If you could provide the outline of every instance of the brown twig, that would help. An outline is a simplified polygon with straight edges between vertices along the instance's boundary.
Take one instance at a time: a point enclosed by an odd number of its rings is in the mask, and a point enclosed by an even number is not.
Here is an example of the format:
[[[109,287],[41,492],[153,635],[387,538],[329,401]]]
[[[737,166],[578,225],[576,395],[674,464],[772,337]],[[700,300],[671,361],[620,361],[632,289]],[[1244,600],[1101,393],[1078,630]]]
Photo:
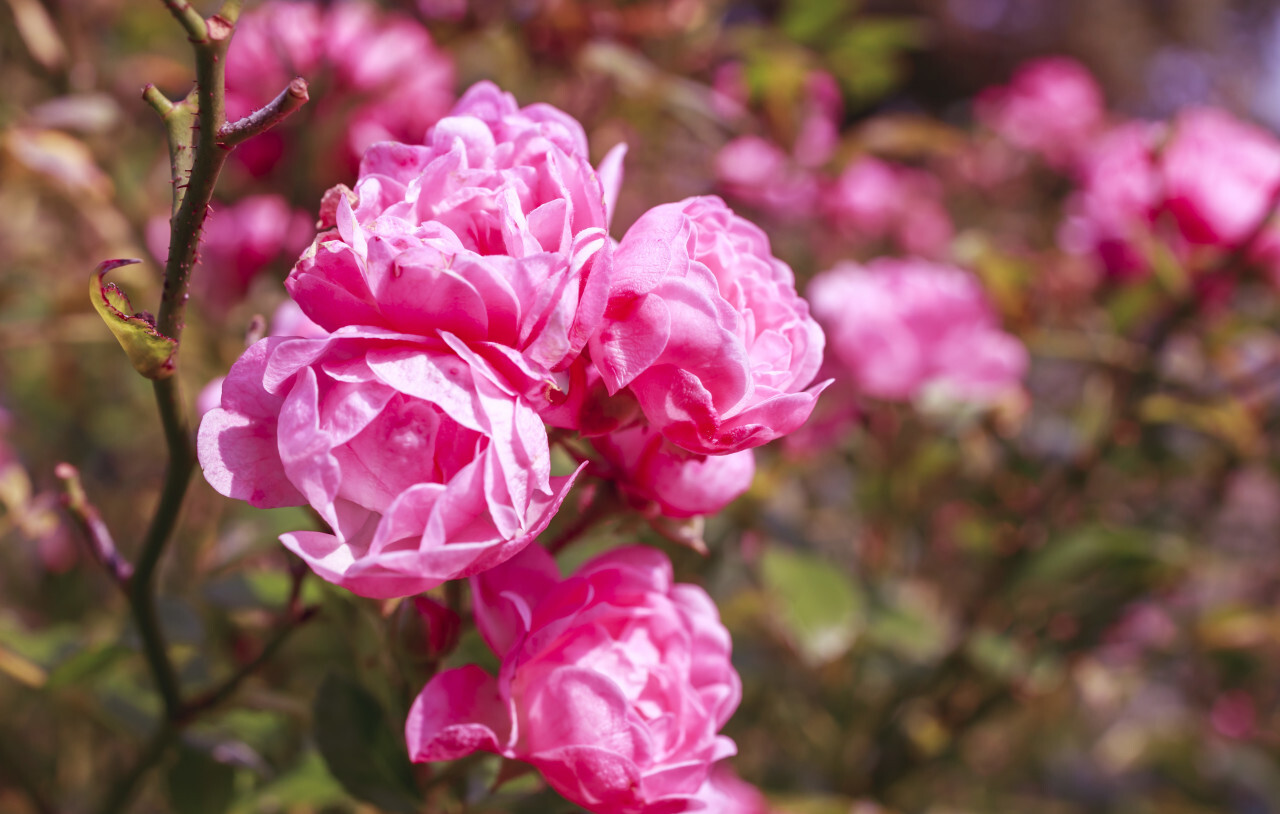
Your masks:
[[[219,132],[219,144],[229,149],[254,136],[264,133],[283,121],[309,100],[307,80],[296,76],[279,95],[264,107],[233,123],[225,123]]]

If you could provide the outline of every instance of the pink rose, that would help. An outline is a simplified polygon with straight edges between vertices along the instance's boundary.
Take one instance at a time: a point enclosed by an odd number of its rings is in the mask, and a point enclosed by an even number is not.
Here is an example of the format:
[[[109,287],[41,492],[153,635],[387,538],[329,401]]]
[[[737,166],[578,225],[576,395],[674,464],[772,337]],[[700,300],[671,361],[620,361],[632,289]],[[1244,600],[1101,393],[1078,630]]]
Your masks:
[[[815,315],[831,333],[833,354],[848,368],[861,393],[885,399],[914,399],[930,388],[959,401],[982,403],[993,401],[1017,386],[1028,364],[1026,349],[1013,337],[1001,331],[977,279],[958,268],[926,262],[883,258],[863,267],[846,262],[814,278],[808,289]]]
[[[496,679],[474,664],[437,675],[417,697],[405,726],[410,756],[417,762],[456,759],[481,749],[530,763],[567,799],[598,814],[653,814],[691,810],[714,762],[735,753],[734,742],[717,733],[740,701],[740,681],[729,660],[731,642],[712,601],[699,586],[673,583],[670,561],[659,551],[641,546],[615,550],[587,562],[572,578],[561,580],[551,557],[535,544],[502,566],[472,578],[473,602],[480,632],[503,663]]]
[[[448,116],[432,127],[423,145],[383,143],[370,148],[361,164],[355,214],[362,225],[386,216],[413,225],[435,220],[452,231],[466,249],[480,254],[522,257],[546,251],[570,256],[574,241],[586,230],[606,230],[621,179],[621,161],[626,148],[617,146],[604,160],[598,173],[589,163],[585,133],[575,119],[549,105],[536,104],[520,109],[512,96],[483,81],[467,91]]]
[[[562,253],[538,249],[515,256],[477,254],[441,222],[408,222],[386,214],[367,223],[359,222],[344,196],[337,206],[337,228],[320,236],[298,261],[285,286],[306,314],[327,331],[347,325],[364,325],[428,337],[444,330],[486,353],[522,391],[540,382],[545,390],[550,373],[568,367],[580,354],[604,315],[613,245],[602,228],[589,228],[572,237]],[[375,149],[404,146],[384,144]]]
[[[256,195],[225,205],[216,204],[206,221],[198,258],[201,270],[195,275],[193,285],[197,299],[207,307],[223,311],[242,300],[255,277],[278,259],[296,256],[314,234],[311,218],[301,211],[291,209],[286,200],[279,195]],[[162,264],[167,257],[170,233],[169,217],[157,216],[147,224],[147,243],[152,253]]]
[[[672,444],[661,434],[647,425],[641,425],[593,439],[593,444],[610,466],[605,475],[617,481],[621,489],[645,510],[651,507],[665,517],[682,518],[717,513],[750,488],[755,473],[754,454],[750,449],[725,455],[708,456],[691,453]]]
[[[574,477],[551,477],[548,440],[542,423],[489,366],[446,333],[442,342],[370,328],[343,328],[322,339],[270,337],[253,345],[232,368],[222,389],[221,407],[210,411],[199,426],[198,455],[207,480],[218,492],[262,508],[309,504],[330,526],[333,532],[300,531],[282,535],[281,540],[324,578],[362,595],[378,598],[410,595],[496,565],[516,553],[546,527]]]
[[[276,0],[241,15],[227,59],[227,113],[233,121],[268,103],[298,74],[312,82],[312,100],[300,114],[309,122],[339,123],[342,132],[336,159],[351,172],[368,146],[387,139],[419,141],[430,126],[446,113],[453,100],[454,68],[448,54],[436,48],[426,28],[406,16],[381,12],[374,3],[345,0],[326,6],[308,2]],[[286,141],[297,138],[298,126],[295,121],[248,142],[236,154],[255,175],[265,175],[284,153]]]
[[[701,197],[655,207],[639,219],[624,236],[615,256],[614,281],[602,329],[590,340],[591,356],[611,394],[630,387],[648,421],[674,443],[698,454],[725,454],[758,446],[795,429],[806,420],[824,384],[804,391],[820,366],[824,335],[795,291],[792,269],[771,254],[768,239],[760,229],[732,213],[718,197]]]
[[[1101,88],[1087,69],[1075,60],[1063,57],[1051,57],[1031,61],[1019,68],[1008,86],[987,89],[976,99],[975,112],[978,120],[1014,146],[1040,155],[1052,166],[1063,168],[1069,167],[1103,124],[1105,116],[1105,102]]]
[[[1173,124],[1172,133],[1161,156],[1164,173],[1166,205],[1176,220],[1183,236],[1191,242],[1231,248],[1243,241],[1271,211],[1273,198],[1280,183],[1280,144],[1271,134],[1236,119],[1224,111],[1213,109],[1196,109],[1182,112]]]

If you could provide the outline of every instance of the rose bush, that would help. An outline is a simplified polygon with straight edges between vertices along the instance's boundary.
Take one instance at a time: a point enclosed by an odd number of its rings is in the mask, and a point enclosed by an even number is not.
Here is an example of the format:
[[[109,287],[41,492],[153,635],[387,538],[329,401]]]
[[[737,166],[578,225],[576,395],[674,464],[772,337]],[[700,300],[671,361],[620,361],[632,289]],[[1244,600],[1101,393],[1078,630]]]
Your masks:
[[[323,578],[368,597],[407,596],[492,566],[515,554],[547,526],[574,477],[551,477],[546,431],[534,411],[516,396],[491,368],[446,334],[461,354],[442,342],[369,328],[343,328],[324,338],[269,337],[252,346],[232,368],[222,388],[221,406],[209,412],[200,425],[198,451],[206,478],[220,493],[263,507],[310,505],[329,525],[333,532],[296,531],[280,538]]]
[[[530,763],[566,798],[594,812],[614,814],[700,810],[695,802],[714,762],[734,753],[734,742],[717,733],[741,699],[740,679],[729,661],[730,641],[710,597],[698,586],[674,583],[669,560],[657,550],[641,547],[618,548],[588,562],[572,577],[562,580],[547,552],[535,544],[503,565],[472,578],[474,612],[481,634],[503,663],[496,678],[473,664],[439,674],[430,681],[415,701],[406,725],[406,738],[414,761],[454,760],[480,749]]]

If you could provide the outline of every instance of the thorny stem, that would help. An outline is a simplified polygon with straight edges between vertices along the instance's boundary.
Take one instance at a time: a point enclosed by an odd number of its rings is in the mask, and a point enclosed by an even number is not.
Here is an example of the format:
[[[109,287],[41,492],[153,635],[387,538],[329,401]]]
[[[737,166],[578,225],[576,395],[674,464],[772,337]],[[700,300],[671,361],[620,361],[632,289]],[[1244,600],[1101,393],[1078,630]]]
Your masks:
[[[161,0],[187,32],[196,56],[196,89],[181,102],[172,103],[150,84],[143,90],[143,98],[163,118],[169,138],[172,179],[175,186],[168,258],[165,266],[163,292],[156,320],[157,331],[181,345],[190,278],[216,181],[234,145],[273,126],[307,101],[306,82],[297,79],[271,104],[225,131],[225,60],[242,0],[224,0],[219,13],[205,20],[186,0]],[[264,647],[262,653],[217,688],[184,705],[181,688],[156,612],[155,573],[178,519],[196,458],[176,376],[152,382],[168,451],[168,461],[161,495],[127,584],[128,599],[148,664],[164,706],[164,718],[130,772],[121,778],[103,803],[104,814],[125,810],[141,778],[162,758],[179,731],[194,715],[230,697],[244,680],[274,654],[294,627],[310,615],[290,609],[290,621]],[[85,499],[77,505],[91,508]]]

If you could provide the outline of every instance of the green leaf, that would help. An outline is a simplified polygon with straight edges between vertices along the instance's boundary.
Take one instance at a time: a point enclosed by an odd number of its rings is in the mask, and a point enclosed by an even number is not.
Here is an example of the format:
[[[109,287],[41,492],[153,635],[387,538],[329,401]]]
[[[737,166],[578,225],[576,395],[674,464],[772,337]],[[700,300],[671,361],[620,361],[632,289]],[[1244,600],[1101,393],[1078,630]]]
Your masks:
[[[1064,538],[1051,540],[1041,551],[1037,552],[1019,582],[1021,587],[1031,589],[1048,584],[1068,584],[1083,574],[1100,571],[1106,572],[1129,567],[1143,568],[1152,565],[1160,558],[1149,534],[1139,529],[1091,526],[1078,529]]]
[[[392,730],[379,703],[370,693],[351,680],[330,673],[323,681],[315,702],[314,721],[316,742],[330,772],[352,796],[389,811],[414,814],[422,808],[422,796],[416,786],[403,737]]]
[[[177,349],[177,341],[159,333],[148,315],[133,312],[129,298],[113,283],[104,283],[106,273],[116,268],[141,262],[135,259],[118,259],[101,262],[90,277],[90,298],[99,314],[122,346],[136,370],[145,377],[152,379],[167,379],[174,371],[173,357]]]
[[[809,555],[772,547],[765,553],[761,563],[761,576],[765,587],[778,611],[778,619],[785,633],[806,662],[817,665],[829,662],[843,655],[854,643],[863,622],[864,602],[861,593],[845,574],[824,560]]]
[[[214,759],[204,752],[185,746],[167,773],[169,799],[173,810],[179,814],[223,814],[230,806],[234,796],[235,769]]]

